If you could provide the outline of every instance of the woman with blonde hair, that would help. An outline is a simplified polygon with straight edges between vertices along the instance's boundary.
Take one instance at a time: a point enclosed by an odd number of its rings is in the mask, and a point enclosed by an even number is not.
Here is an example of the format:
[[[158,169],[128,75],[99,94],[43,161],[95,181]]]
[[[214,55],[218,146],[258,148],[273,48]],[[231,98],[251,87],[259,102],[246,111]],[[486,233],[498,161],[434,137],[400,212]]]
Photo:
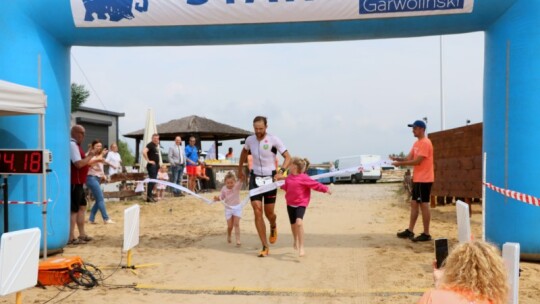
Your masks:
[[[463,303],[470,304],[502,304],[507,303],[508,287],[506,269],[499,250],[493,245],[483,241],[477,240],[460,244],[455,247],[445,261],[441,269],[436,269],[436,265],[434,262],[434,271],[435,289],[427,291],[418,302],[419,304],[430,303],[446,304],[447,303],[459,304]]]

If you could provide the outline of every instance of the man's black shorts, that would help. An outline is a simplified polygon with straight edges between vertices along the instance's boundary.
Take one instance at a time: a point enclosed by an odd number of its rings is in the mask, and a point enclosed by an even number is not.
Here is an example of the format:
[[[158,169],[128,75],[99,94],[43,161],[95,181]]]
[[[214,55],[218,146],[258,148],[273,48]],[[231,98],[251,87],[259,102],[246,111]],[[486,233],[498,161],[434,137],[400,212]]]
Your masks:
[[[78,212],[80,208],[80,206],[85,206],[87,205],[85,192],[82,184],[72,184],[71,187],[71,212],[74,213]]]
[[[413,183],[412,196],[412,200],[417,202],[420,203],[428,203],[430,202],[430,198],[431,188],[433,183]]]
[[[276,200],[277,190],[278,189],[275,189],[270,191],[250,197],[251,201],[263,201],[264,204],[274,204]],[[253,189],[258,188],[258,186],[255,182],[257,175],[256,175],[252,173],[250,174],[249,185],[249,190]],[[272,177],[272,181],[274,181],[273,176]]]

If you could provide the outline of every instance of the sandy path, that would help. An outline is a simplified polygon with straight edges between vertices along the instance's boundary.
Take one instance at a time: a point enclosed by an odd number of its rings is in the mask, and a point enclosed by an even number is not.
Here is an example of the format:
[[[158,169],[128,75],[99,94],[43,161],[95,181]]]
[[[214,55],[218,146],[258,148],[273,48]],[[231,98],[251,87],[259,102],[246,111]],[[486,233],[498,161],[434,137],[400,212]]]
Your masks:
[[[395,232],[406,226],[408,219],[408,208],[402,196],[398,195],[399,184],[363,184],[359,185],[334,185],[334,196],[314,193],[305,217],[306,245],[306,256],[300,259],[294,250],[282,191],[277,204],[279,241],[271,247],[269,256],[265,258],[255,257],[260,246],[253,222],[251,206],[244,208],[244,217],[241,222],[242,246],[238,248],[226,242],[223,207],[219,205],[210,206],[191,198],[167,199],[154,205],[141,204],[141,236],[139,246],[134,249],[133,264],[160,263],[156,266],[137,269],[138,276],[126,270],[103,269],[104,275],[111,275],[102,286],[88,290],[72,290],[49,287],[45,290],[34,288],[23,293],[25,303],[42,303],[56,296],[50,303],[103,303],[113,301],[117,303],[339,303],[415,303],[422,291],[432,286],[430,265],[433,255],[433,243],[416,244],[395,237]],[[108,203],[109,214],[119,223],[112,225],[88,225],[89,232],[96,238],[90,244],[65,248],[64,256],[80,255],[84,261],[100,266],[126,264],[125,255],[121,253],[123,228],[122,224],[123,210],[135,202]],[[433,233],[435,237],[449,237],[455,244],[456,234],[454,205],[433,209]],[[540,270],[539,264],[523,263],[521,303],[534,303],[540,292],[538,287]],[[479,205],[475,205],[472,223],[475,235],[481,236]],[[14,295],[0,298],[0,303],[10,303],[15,300]],[[117,288],[136,283],[140,288]]]

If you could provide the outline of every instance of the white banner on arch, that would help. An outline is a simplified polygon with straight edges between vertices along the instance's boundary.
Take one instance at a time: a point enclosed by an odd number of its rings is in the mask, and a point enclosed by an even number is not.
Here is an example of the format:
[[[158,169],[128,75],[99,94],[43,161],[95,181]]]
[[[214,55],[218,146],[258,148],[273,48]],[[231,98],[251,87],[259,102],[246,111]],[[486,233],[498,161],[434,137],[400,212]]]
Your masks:
[[[469,13],[473,10],[474,0],[71,0],[72,13],[76,27],[126,27],[149,26],[202,25],[271,23],[348,20],[378,18],[386,18]]]

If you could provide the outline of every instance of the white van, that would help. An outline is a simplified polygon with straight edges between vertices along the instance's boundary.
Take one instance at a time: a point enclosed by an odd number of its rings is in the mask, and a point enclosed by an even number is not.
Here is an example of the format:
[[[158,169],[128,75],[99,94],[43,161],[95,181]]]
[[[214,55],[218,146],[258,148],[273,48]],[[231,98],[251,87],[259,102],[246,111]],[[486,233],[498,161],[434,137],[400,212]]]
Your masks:
[[[353,167],[362,167],[362,171],[357,173],[349,174],[335,177],[334,180],[338,182],[346,182],[357,183],[363,181],[369,181],[373,183],[382,178],[381,166],[380,168],[381,156],[379,155],[356,155],[352,156],[342,157],[336,160],[335,163],[336,170],[342,170],[347,169]]]

